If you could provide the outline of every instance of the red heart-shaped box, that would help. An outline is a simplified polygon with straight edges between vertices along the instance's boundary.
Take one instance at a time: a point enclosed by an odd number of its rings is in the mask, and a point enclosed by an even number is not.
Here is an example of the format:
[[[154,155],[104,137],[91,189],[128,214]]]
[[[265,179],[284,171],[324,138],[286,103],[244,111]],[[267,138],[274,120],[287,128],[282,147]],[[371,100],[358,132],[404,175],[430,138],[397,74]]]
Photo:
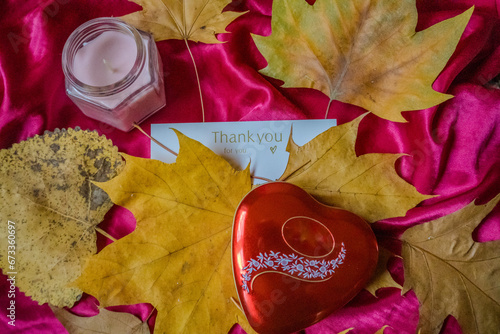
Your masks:
[[[284,182],[272,182],[257,187],[246,195],[237,208],[234,219],[232,239],[232,257],[234,278],[242,308],[251,326],[259,333],[271,333],[276,334],[291,333],[307,327],[319,321],[346,304],[366,285],[374,271],[378,260],[378,245],[373,232],[368,224],[362,219],[349,211],[321,204],[300,187]]]

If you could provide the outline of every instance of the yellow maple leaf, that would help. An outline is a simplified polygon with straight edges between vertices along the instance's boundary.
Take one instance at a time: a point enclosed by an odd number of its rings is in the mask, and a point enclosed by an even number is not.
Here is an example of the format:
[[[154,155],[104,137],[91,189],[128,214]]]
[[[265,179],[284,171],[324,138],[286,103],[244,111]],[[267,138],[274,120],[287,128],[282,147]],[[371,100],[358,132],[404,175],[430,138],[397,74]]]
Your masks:
[[[190,40],[196,42],[201,42],[209,44],[220,43],[217,39],[215,35],[219,33],[226,33],[226,26],[243,13],[229,11],[221,12],[232,0],[131,0],[142,6],[144,10],[126,15],[121,18],[127,22],[153,34],[156,41],[171,39]]]
[[[205,115],[202,90],[196,62],[188,43],[188,40],[210,44],[221,43],[215,36],[219,33],[226,33],[225,27],[230,23],[245,12],[234,12],[230,11],[222,12],[225,6],[229,4],[232,0],[130,0],[144,7],[142,11],[135,12],[121,17],[126,22],[152,34],[156,41],[171,39],[179,39],[184,41],[194,66],[195,73],[199,92],[202,116],[203,123],[205,120]]]
[[[383,0],[379,1],[363,0],[317,0],[313,6],[302,0],[273,0],[272,35],[265,37],[253,35],[256,45],[268,62],[268,66],[260,72],[264,74],[284,81],[284,87],[302,87],[320,90],[332,99],[360,106],[387,120],[406,122],[400,111],[424,109],[438,104],[452,97],[435,91],[430,87],[450,58],[472,13],[472,9],[422,31],[416,32],[417,12],[414,0]]]
[[[233,279],[231,260],[231,231],[234,212],[241,199],[252,187],[248,168],[243,171],[235,171],[227,161],[196,141],[178,133],[180,150],[176,163],[170,164],[124,155],[126,162],[125,171],[110,181],[98,185],[109,194],[114,203],[125,207],[133,213],[137,221],[136,231],[106,247],[99,253],[91,258],[82,275],[75,283],[84,291],[96,297],[103,306],[143,303],[150,303],[159,310],[155,326],[156,333],[226,333],[238,321],[247,331],[251,332],[243,314],[230,300],[237,297]]]
[[[355,145],[358,127],[363,115],[353,121],[339,126],[333,127],[319,135],[309,142],[302,146],[295,145],[291,135],[287,149],[290,153],[289,162],[280,180],[289,182],[301,187],[322,203],[343,208],[359,215],[369,222],[373,222],[386,218],[404,216],[408,210],[412,208],[425,199],[432,197],[420,194],[415,188],[399,177],[394,167],[394,162],[402,155],[396,154],[386,154],[374,153],[357,156],[355,150]]]
[[[102,220],[112,204],[105,192],[90,183],[93,181],[104,181],[113,178],[122,166],[122,160],[117,149],[109,140],[95,132],[68,129],[45,133],[14,145],[9,149],[0,150],[0,220],[5,228],[0,234],[0,263],[3,273],[13,278],[19,289],[41,304],[47,302],[59,306],[72,306],[82,293],[81,289],[66,286],[80,275],[86,258],[96,253],[96,227]]]
[[[451,214],[424,224],[415,226],[405,231],[401,238],[403,242],[402,255],[404,263],[405,282],[403,288],[403,292],[413,289],[421,303],[419,326],[422,333],[439,333],[446,317],[450,314],[456,318],[465,334],[496,333],[500,327],[500,240],[481,243],[473,240],[472,233],[481,221],[500,202],[500,194],[486,204],[477,206],[472,203]]]

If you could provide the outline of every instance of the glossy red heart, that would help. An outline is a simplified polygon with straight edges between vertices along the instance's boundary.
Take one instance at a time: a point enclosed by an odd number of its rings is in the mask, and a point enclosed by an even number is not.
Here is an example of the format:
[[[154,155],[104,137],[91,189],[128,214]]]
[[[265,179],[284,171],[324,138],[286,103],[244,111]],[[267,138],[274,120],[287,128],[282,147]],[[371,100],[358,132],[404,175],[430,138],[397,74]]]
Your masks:
[[[272,182],[257,187],[245,196],[236,210],[233,227],[232,242],[232,257],[235,282],[242,308],[251,326],[259,333],[271,333],[276,334],[291,333],[307,327],[321,320],[350,301],[367,283],[375,269],[378,258],[378,248],[376,239],[370,227],[363,219],[348,211],[319,203],[301,188],[286,182]]]

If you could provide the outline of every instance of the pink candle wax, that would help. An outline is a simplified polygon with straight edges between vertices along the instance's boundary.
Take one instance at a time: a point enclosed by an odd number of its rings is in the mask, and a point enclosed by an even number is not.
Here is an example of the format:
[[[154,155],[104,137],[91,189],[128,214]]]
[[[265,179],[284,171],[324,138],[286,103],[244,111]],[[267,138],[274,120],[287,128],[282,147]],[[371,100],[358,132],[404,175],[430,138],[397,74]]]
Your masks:
[[[84,44],[76,53],[74,61],[74,73],[77,79],[88,85],[97,86],[108,86],[123,79],[131,70],[135,62],[137,54],[137,49],[135,41],[132,37],[123,33],[115,31],[105,31],[93,40]]]
[[[104,122],[124,131],[130,131],[135,123],[139,123],[153,113],[165,105],[165,95],[163,87],[162,66],[154,41],[149,34],[139,31],[119,20],[110,18],[100,18],[88,22],[75,30],[68,40],[63,51],[63,67],[66,77],[66,84],[67,94],[87,116]]]

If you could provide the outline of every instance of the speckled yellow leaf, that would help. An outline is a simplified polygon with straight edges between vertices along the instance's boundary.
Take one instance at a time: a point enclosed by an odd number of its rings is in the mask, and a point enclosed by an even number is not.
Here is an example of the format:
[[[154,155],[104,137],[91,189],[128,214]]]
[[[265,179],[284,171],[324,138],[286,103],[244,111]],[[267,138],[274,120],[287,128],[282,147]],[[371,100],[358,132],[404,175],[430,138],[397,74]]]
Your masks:
[[[456,318],[463,332],[472,334],[497,333],[500,327],[500,240],[481,243],[473,240],[472,234],[479,224],[500,201],[500,194],[484,205],[470,204],[456,212],[430,222],[415,226],[407,230],[402,236],[403,246],[402,250],[405,278],[403,292],[413,289],[421,304],[420,309],[419,327],[422,333],[440,333],[445,318],[450,314]]]
[[[49,132],[42,136],[36,136],[0,152],[0,220],[3,231],[0,235],[0,266],[4,275],[15,275],[16,286],[39,303],[48,303],[59,306],[71,306],[81,296],[81,290],[65,286],[80,275],[85,259],[96,252],[96,225],[100,223],[112,204],[105,192],[90,183],[93,181],[105,181],[115,176],[123,163],[117,149],[110,141],[94,132],[69,129],[60,131]]]
[[[302,87],[320,90],[332,100],[336,100],[360,106],[387,120],[404,122],[402,111],[423,109],[439,104],[451,96],[434,91],[432,85],[454,51],[471,15],[471,10],[416,33],[417,15],[415,0],[317,0],[312,6],[303,0],[273,0],[271,36],[253,36],[258,48],[269,64],[261,73],[284,81],[284,87]]]
[[[63,308],[51,307],[52,310],[58,319],[70,334],[149,334],[150,332],[147,322],[143,322],[138,318],[132,314],[120,312],[115,312],[104,309],[100,310],[99,314],[90,317],[78,316],[69,312]]]
[[[324,204],[341,207],[357,214],[369,222],[373,222],[390,217],[404,216],[408,210],[414,207],[420,202],[432,196],[422,195],[411,185],[398,176],[394,167],[395,161],[401,156],[397,154],[381,154],[375,153],[356,156],[355,145],[358,127],[363,115],[351,122],[331,128],[304,145],[299,146],[294,143],[291,135],[287,150],[291,153],[285,172],[279,179],[298,185]]]
[[[141,29],[152,33],[156,41],[162,40],[175,39],[188,40],[210,44],[219,43],[215,35],[219,33],[225,33],[227,25],[243,13],[229,11],[221,12],[231,1],[229,0],[131,0],[142,6],[143,10],[120,17],[127,22]]]
[[[175,163],[167,164],[155,160],[143,159],[125,155],[127,165],[120,175],[108,182],[99,184],[110,196],[113,202],[130,210],[137,220],[136,231],[108,246],[91,258],[82,276],[75,282],[81,289],[97,298],[103,306],[142,303],[151,303],[158,311],[154,333],[227,333],[234,324],[239,322],[248,332],[252,332],[240,310],[235,306],[231,299],[237,297],[233,279],[231,259],[231,234],[233,215],[239,202],[251,187],[250,170],[235,171],[228,162],[198,142],[179,133],[180,152]]]

